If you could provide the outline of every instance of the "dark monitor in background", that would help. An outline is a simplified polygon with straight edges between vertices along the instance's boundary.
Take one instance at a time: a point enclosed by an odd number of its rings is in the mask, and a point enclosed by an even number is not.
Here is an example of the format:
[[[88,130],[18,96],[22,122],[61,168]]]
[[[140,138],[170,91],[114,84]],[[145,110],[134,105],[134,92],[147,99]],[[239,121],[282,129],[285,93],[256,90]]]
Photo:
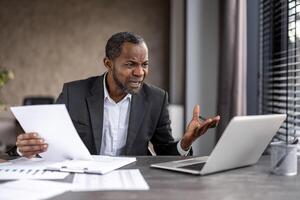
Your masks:
[[[0,154],[6,152],[8,155],[13,156],[18,156],[18,154],[16,152],[16,148],[15,143],[16,137],[20,134],[24,133],[24,131],[17,120],[15,120],[15,127],[13,131],[14,134],[11,134],[10,137],[11,137],[10,142],[6,142],[6,140],[4,140],[4,137],[0,137]],[[53,97],[47,96],[28,96],[23,99],[23,105],[34,105],[49,104],[53,104],[55,100],[54,99]]]
[[[49,96],[45,97],[33,96],[29,97],[25,97],[23,100],[23,105],[34,105],[49,104],[53,104],[54,102],[54,98]]]

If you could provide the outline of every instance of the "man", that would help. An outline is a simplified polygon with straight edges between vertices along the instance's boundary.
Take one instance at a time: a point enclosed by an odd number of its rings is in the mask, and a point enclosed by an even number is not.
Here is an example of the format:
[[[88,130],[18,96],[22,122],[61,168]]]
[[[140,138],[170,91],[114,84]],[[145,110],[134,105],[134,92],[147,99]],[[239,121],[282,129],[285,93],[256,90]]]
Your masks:
[[[146,44],[142,37],[130,32],[121,32],[113,35],[108,41],[106,45],[106,56],[103,62],[108,71],[104,74],[99,76],[64,84],[63,90],[56,103],[62,103],[66,105],[75,127],[80,137],[89,150],[91,154],[112,155],[147,155],[147,148],[150,140],[153,144],[155,152],[159,155],[187,155],[193,142],[200,136],[205,133],[207,129],[218,124],[220,117],[218,116],[202,121],[199,118],[200,110],[199,106],[195,106],[193,113],[193,117],[189,124],[183,137],[179,142],[175,142],[171,134],[170,121],[167,108],[168,104],[168,97],[166,92],[158,88],[145,83],[144,82],[149,70],[148,49]],[[18,136],[16,144],[18,148],[18,152],[22,155],[29,158],[47,150],[48,145],[46,141],[39,137],[37,133],[26,133]]]

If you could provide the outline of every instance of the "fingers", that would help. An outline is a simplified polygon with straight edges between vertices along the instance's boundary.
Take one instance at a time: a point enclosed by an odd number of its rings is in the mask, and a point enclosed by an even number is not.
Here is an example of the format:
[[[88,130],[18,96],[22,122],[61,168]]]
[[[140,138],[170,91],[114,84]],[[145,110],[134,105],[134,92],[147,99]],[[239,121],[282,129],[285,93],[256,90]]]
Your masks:
[[[218,126],[216,125],[218,125],[220,120],[220,116],[219,115],[213,118],[209,118],[202,122],[203,123],[209,122],[210,123],[209,128],[213,128]]]
[[[43,145],[27,146],[23,146],[19,147],[19,151],[23,153],[23,152],[26,153],[34,152],[39,153],[46,151],[46,150],[48,146],[49,145],[45,144]]]
[[[219,115],[213,118],[214,123],[214,127],[217,127],[219,123],[220,119],[220,116]]]
[[[31,158],[38,154],[42,153],[46,151],[47,151],[48,145],[46,144],[42,145],[28,146],[19,146],[18,148],[23,157]]]
[[[30,158],[38,154],[46,151],[48,147],[48,144],[45,143],[44,139],[40,137],[37,133],[26,133],[19,135],[17,138],[16,145],[21,153],[22,153],[22,155],[28,158]]]
[[[214,117],[213,120],[218,121],[219,123],[220,117],[219,115],[218,115]]]
[[[23,154],[21,155],[27,158],[30,159],[36,156],[38,154],[24,154],[26,153]]]
[[[17,140],[16,145],[19,146],[35,145],[40,145],[44,144],[44,139],[30,139],[26,140]]]
[[[213,122],[213,120],[209,118],[209,119],[206,120],[202,123],[197,125],[197,126],[194,130],[194,137],[198,137],[204,134],[210,127]]]
[[[198,120],[200,113],[200,106],[198,105],[196,105],[193,110],[193,120]]]
[[[22,155],[23,156],[29,159],[34,157],[39,154],[43,152],[39,152],[33,151],[35,152],[23,152]]]
[[[38,150],[40,151],[22,151],[24,152],[19,151],[23,154],[21,155],[28,158],[31,158],[41,153],[46,152],[44,151]]]
[[[205,134],[208,129],[213,127],[214,126],[218,125],[218,124],[220,120],[220,116],[218,116],[201,121],[199,119],[200,108],[199,106],[195,106],[193,113],[193,120],[190,121],[188,125],[185,133],[182,139],[183,143],[183,147],[187,147],[191,146],[194,141],[202,135]]]
[[[204,121],[200,126],[196,128],[195,132],[195,136],[199,137],[200,136],[204,134],[209,128],[213,128],[217,126],[220,120],[220,116],[219,115],[213,118],[209,118]]]
[[[34,157],[39,154],[44,152],[47,151],[47,147],[46,149],[34,151],[23,151],[19,149],[19,151],[23,154],[21,155],[27,158],[31,158]]]
[[[215,122],[210,118],[206,120],[202,125],[202,128],[201,126],[202,131],[201,135],[205,133],[213,124]]]
[[[219,115],[217,116],[213,118],[212,117],[213,123],[213,127],[219,126],[218,125],[220,120],[220,116]]]
[[[37,133],[24,133],[26,134],[22,134],[17,137],[16,146],[19,148],[21,148],[25,146],[41,146],[46,144],[43,138],[40,138]]]
[[[31,132],[33,133],[28,133],[20,134],[17,138],[17,140],[22,140],[35,139],[40,138],[38,134],[36,133]]]

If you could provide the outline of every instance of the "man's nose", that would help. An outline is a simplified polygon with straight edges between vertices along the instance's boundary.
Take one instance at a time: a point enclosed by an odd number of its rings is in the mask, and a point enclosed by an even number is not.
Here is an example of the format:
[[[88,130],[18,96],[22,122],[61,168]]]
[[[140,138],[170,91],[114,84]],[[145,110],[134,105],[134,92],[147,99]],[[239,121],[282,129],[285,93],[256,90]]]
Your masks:
[[[143,76],[144,75],[144,71],[142,67],[140,66],[142,65],[139,65],[135,67],[133,73],[135,76]]]

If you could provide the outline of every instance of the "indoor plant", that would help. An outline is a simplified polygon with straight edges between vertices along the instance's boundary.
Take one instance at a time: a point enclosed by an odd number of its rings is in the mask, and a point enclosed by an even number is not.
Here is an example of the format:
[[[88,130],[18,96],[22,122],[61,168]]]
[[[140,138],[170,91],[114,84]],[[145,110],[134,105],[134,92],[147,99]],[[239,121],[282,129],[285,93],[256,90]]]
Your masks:
[[[6,83],[10,80],[14,79],[14,73],[10,70],[0,67],[0,108],[5,108],[5,103],[2,96],[2,89]]]

